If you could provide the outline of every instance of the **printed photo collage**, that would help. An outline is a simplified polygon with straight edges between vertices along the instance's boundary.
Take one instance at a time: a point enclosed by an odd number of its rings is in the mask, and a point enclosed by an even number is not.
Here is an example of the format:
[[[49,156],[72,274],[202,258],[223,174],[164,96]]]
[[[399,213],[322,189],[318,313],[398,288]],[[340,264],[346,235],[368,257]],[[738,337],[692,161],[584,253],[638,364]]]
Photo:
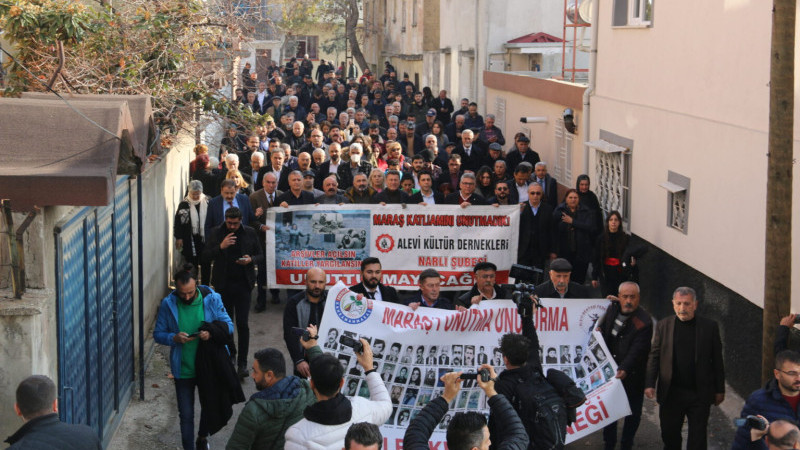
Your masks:
[[[481,364],[488,363],[493,365],[497,373],[503,370],[503,363],[499,348],[495,345],[442,345],[430,344],[410,345],[400,342],[389,342],[344,330],[344,335],[357,339],[364,338],[369,342],[373,350],[373,364],[386,385],[394,406],[392,414],[385,424],[404,427],[432,400],[441,395],[445,387],[439,379],[446,373],[454,371],[474,373]],[[369,398],[369,387],[352,349],[339,343],[341,329],[331,328],[322,344],[322,351],[335,355],[340,361],[345,371],[345,381],[342,391],[343,395]],[[451,404],[448,413],[439,425],[440,429],[445,430],[452,414],[469,410],[474,411],[487,408],[483,392],[474,380],[464,380],[458,396]]]
[[[605,352],[592,333],[587,346],[581,345],[540,345],[539,352],[545,374],[550,369],[557,369],[562,371],[576,382],[585,394],[615,377],[616,373]]]

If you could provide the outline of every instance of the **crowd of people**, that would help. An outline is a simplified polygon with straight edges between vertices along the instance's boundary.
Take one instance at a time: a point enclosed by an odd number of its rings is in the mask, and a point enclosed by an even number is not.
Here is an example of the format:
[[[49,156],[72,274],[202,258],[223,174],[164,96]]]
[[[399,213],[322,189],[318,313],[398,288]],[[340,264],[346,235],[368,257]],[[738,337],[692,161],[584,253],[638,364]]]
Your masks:
[[[268,298],[280,304],[280,292],[266,284],[267,212],[270,208],[322,204],[518,205],[521,209],[517,263],[542,269],[548,276],[535,288],[538,297],[561,299],[603,297],[612,301],[596,324],[618,369],[614,376],[622,381],[632,414],[624,419],[620,448],[632,449],[645,397],[658,400],[662,441],[667,449],[682,448],[681,427],[688,418],[688,449],[705,449],[710,405],[723,402],[725,389],[721,336],[716,321],[696,315],[699,298],[693,289],[681,286],[672,293],[673,315],[657,321],[639,305],[638,260],[644,251],[633,245],[618,211],[603,211],[586,175],[578,176],[575,188],[562,192],[524,133],[517,133],[508,143],[491,114],[480,116],[477,103],[461,98],[458,111],[443,89],[436,97],[429,88],[418,89],[405,73],[400,81],[390,63],[379,78],[323,63],[316,70],[306,57],[256,74],[246,66],[232,102],[263,117],[264,125],[250,129],[231,123],[221,143],[219,158],[209,155],[207,145],[196,145],[187,195],[175,214],[174,242],[188,263],[174,277],[175,290],[161,301],[154,332],[156,342],[170,347],[170,369],[175,385],[183,449],[208,448],[207,438],[232,418],[232,405],[245,400],[239,380],[250,376],[258,389],[238,417],[227,448],[382,448],[379,428],[393,413],[394,396],[387,391],[385,376],[376,370],[371,344],[382,354],[386,344],[361,340],[364,349],[355,355],[365,380],[366,396],[351,387],[344,396],[345,368],[337,357],[323,352],[317,341],[327,296],[325,271],[316,267],[305,274],[303,291],[288,291],[283,316],[284,343],[293,366],[287,367],[282,350],[272,347],[250,353],[248,327],[253,287],[257,287],[255,313],[266,311]],[[490,362],[487,354],[454,355],[490,372],[490,379],[476,381],[488,399],[489,417],[477,412],[447,413],[463,382],[460,371],[442,375],[443,391],[415,416],[396,419],[406,427],[404,448],[428,448],[428,438],[436,427],[447,429],[447,448],[563,448],[568,411],[582,402],[581,390],[560,371],[544,371],[531,311],[521,307],[522,335],[504,335]],[[799,432],[787,419],[796,419],[800,393],[800,355],[784,344],[795,316],[783,319],[774,380],[750,398],[742,415],[759,415],[773,425],[755,432],[744,424],[738,432],[735,448],[797,448]],[[509,298],[509,288],[496,284],[496,266],[488,261],[474,266],[474,286],[469,291],[452,295],[441,292],[441,276],[434,268],[420,271],[417,291],[403,293],[382,283],[382,263],[372,256],[361,261],[360,280],[349,289],[374,300],[407,305],[412,309],[431,308],[464,311],[483,301]],[[54,388],[41,378],[25,380],[17,392],[17,412],[27,423],[9,440],[13,448],[28,448],[67,431],[57,420]],[[544,389],[558,393],[551,398],[562,415],[535,414],[532,399]],[[606,426],[602,434],[607,450],[617,446],[617,423]],[[195,391],[200,398],[201,416],[196,436],[194,414]],[[302,248],[300,231],[289,232],[287,245]],[[94,446],[85,427],[69,431]],[[427,355],[432,363],[449,362],[447,353]]]

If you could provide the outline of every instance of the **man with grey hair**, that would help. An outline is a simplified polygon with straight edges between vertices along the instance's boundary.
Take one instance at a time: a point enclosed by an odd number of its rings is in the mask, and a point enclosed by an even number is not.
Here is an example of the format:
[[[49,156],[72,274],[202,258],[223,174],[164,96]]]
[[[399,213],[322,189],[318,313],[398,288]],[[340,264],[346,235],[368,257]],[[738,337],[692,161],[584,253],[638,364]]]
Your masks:
[[[487,148],[490,144],[495,143],[501,145],[505,145],[505,139],[501,130],[495,126],[495,122],[496,118],[494,114],[486,114],[484,127],[480,131],[478,137],[478,141],[482,143],[484,148]]]
[[[310,192],[303,190],[303,173],[297,169],[289,174],[288,179],[289,189],[277,198],[276,201],[281,207],[286,207],[295,205],[314,204],[314,195]]]
[[[324,179],[323,184],[323,194],[316,196],[315,199],[316,204],[335,204],[342,205],[351,202],[342,194],[341,194],[338,188],[338,182],[336,174],[331,174]]]
[[[259,171],[264,164],[264,153],[260,151],[256,151],[251,154],[250,159],[250,173],[246,173],[251,177],[253,187],[254,186],[258,186],[261,184],[261,180],[262,179],[258,178]]]
[[[509,171],[513,171],[516,167],[516,166],[522,162],[528,162],[531,166],[535,166],[540,160],[539,154],[530,148],[530,139],[525,135],[519,132],[519,136],[515,138],[515,145],[507,154],[506,159]]]
[[[557,183],[555,179],[548,174],[546,162],[540,161],[535,164],[533,173],[530,177],[531,182],[539,184],[544,189],[544,201],[554,207],[555,207],[559,204],[557,196]]]
[[[641,419],[645,376],[653,329],[653,320],[650,314],[640,306],[640,286],[631,280],[619,284],[618,295],[607,297],[611,302],[602,318],[597,321],[596,328],[600,329],[607,347],[618,366],[615,378],[621,379],[632,413],[624,419],[621,448],[627,450],[632,448],[634,437]],[[603,436],[606,448],[615,448],[617,440],[617,422],[605,426]],[[531,189],[541,189],[536,185],[532,185]]]
[[[679,287],[673,293],[672,302],[675,315],[660,320],[656,325],[647,367],[644,394],[649,399],[657,398],[662,439],[666,449],[680,449],[682,445],[681,430],[686,417],[688,420],[688,430],[687,449],[705,449],[707,445],[707,427],[711,404],[719,405],[725,398],[725,377],[719,328],[716,321],[696,315],[698,304],[696,292],[691,287]]]
[[[291,95],[289,98],[288,105],[284,108],[284,112],[293,112],[296,118],[306,118],[306,112],[304,108],[299,105],[299,98],[295,95]]]
[[[341,157],[341,144],[337,142],[333,142],[327,147],[329,158],[317,166],[315,184],[316,189],[321,189],[324,179],[331,175],[336,175],[338,172],[338,167],[343,164]]]
[[[461,135],[464,129],[464,124],[465,120],[463,115],[458,114],[453,116],[453,121],[445,127],[445,133],[447,134],[449,142],[454,143],[461,142]]]
[[[459,191],[449,194],[445,199],[445,204],[461,205],[463,208],[471,205],[486,205],[486,202],[484,198],[474,192],[476,187],[476,178],[474,174],[468,172],[461,175],[459,186]]]
[[[305,127],[304,123],[298,120],[293,123],[290,135],[287,138],[286,142],[290,145],[293,150],[297,151],[305,145],[307,141],[304,133],[305,131]],[[299,117],[304,117],[302,116],[296,116]]]
[[[353,186],[354,177],[359,173],[364,174],[368,177],[372,170],[372,165],[367,161],[362,159],[363,155],[363,148],[361,144],[357,143],[351,143],[348,149],[349,163],[338,165],[336,174],[337,173],[339,180],[339,184],[341,188],[346,190]]]
[[[470,171],[477,173],[478,169],[482,166],[485,159],[485,153],[474,144],[474,132],[469,129],[465,129],[461,134],[461,143],[453,150],[452,154],[457,154],[461,156],[462,162],[461,170]]]

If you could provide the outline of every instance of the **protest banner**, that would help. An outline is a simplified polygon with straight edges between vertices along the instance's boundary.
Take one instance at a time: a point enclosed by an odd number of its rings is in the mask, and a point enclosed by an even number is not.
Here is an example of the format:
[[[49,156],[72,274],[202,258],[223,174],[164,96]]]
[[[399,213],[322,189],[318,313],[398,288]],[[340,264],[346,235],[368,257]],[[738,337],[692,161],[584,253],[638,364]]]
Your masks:
[[[383,266],[383,283],[401,290],[416,290],[420,270],[436,268],[442,276],[442,290],[468,290],[473,282],[471,273],[475,263],[489,260],[498,266],[497,283],[507,283],[510,266],[516,261],[520,210],[518,206],[470,206],[465,208],[455,205],[422,206],[418,205],[328,205],[320,206],[304,205],[285,208],[272,208],[268,210],[267,224],[270,228],[267,237],[266,249],[269,286],[277,288],[295,288],[304,284],[304,275],[309,268],[318,267],[326,271],[329,286],[341,280],[348,286],[360,282],[360,262],[368,256],[380,258]]]
[[[368,387],[352,349],[338,343],[342,335],[368,339],[373,349],[375,369],[381,374],[393,403],[393,412],[381,429],[384,439],[384,450],[402,449],[402,439],[409,422],[433,399],[443,392],[440,376],[451,371],[475,372],[480,363],[488,362],[499,374],[504,369],[499,343],[500,336],[510,332],[521,333],[521,321],[515,304],[509,300],[485,301],[463,312],[421,307],[414,311],[407,306],[372,300],[350,291],[340,282],[329,291],[319,332],[321,349],[338,357],[345,369],[344,395],[369,397]],[[580,300],[542,299],[543,308],[537,310],[533,319],[539,335],[544,370],[555,369],[567,372],[586,393],[588,402],[578,409],[576,422],[567,429],[566,443],[596,431],[630,413],[626,396],[620,380],[614,378],[617,367],[599,334],[592,332],[593,324],[609,304],[607,300]],[[430,439],[431,448],[445,448],[447,425],[454,413],[469,411],[489,412],[483,392],[474,380],[465,380],[457,397]]]

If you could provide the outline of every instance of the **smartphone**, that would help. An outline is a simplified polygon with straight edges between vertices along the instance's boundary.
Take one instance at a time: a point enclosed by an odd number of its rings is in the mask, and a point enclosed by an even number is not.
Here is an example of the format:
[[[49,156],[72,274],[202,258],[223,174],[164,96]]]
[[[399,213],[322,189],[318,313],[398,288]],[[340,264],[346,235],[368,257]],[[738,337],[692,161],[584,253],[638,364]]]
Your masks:
[[[297,336],[302,337],[303,341],[307,341],[306,342],[310,340],[310,334],[307,329],[305,329],[297,327],[292,327],[292,333]]]
[[[191,338],[199,336],[199,331],[188,335],[189,338]]]
[[[354,119],[350,119],[349,124],[350,126],[354,126]]]
[[[490,373],[488,369],[482,369],[477,373],[462,373],[459,378],[463,380],[476,380],[480,376],[482,382],[488,382],[490,379]]]
[[[354,352],[358,353],[362,353],[363,349],[363,344],[358,340],[346,335],[341,335],[339,341],[340,344],[353,348]]]
[[[762,431],[767,429],[767,423],[759,417],[754,415],[750,415],[745,418],[735,418],[734,421],[735,426],[740,427],[744,426],[750,428]]]
[[[241,257],[237,259],[240,261],[245,261],[248,259],[245,257]]]

